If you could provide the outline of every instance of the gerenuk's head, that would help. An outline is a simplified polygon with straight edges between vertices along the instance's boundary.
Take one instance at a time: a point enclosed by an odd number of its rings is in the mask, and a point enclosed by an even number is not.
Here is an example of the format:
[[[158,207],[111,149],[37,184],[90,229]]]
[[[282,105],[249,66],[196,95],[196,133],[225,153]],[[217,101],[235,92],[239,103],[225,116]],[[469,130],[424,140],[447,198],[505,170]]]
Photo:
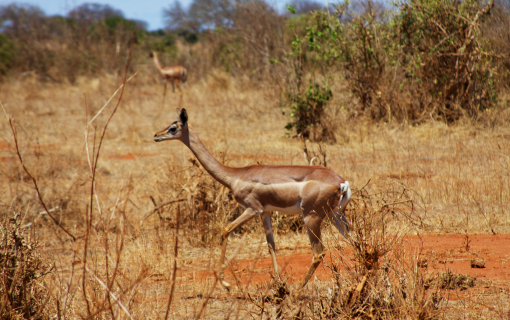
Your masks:
[[[181,110],[177,109],[179,120],[175,121],[169,126],[163,130],[155,134],[154,141],[159,142],[166,140],[175,140],[173,139],[181,140],[187,134],[188,126],[187,122],[188,118],[186,110],[184,109]]]

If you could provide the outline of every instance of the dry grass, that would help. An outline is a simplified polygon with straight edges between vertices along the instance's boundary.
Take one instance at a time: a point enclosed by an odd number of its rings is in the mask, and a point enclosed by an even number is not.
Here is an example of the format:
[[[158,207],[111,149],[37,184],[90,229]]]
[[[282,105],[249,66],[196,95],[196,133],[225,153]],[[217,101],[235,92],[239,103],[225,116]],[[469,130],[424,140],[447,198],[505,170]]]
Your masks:
[[[54,225],[43,211],[30,179],[21,168],[14,149],[14,141],[6,118],[0,122],[0,208],[3,220],[21,212],[34,237],[40,242],[40,253],[55,270],[38,281],[52,296],[46,306],[46,315],[72,319],[82,317],[130,318],[164,318],[167,309],[174,259],[175,230],[177,206],[181,209],[177,282],[169,318],[195,318],[216,280],[211,270],[219,253],[219,230],[238,213],[236,204],[222,186],[212,180],[193,160],[192,153],[177,143],[155,144],[151,137],[176,118],[175,107],[186,107],[192,125],[215,156],[233,167],[254,164],[304,164],[302,144],[295,140],[282,138],[287,118],[280,113],[277,91],[217,73],[190,84],[183,94],[168,94],[163,103],[162,86],[154,82],[149,68],[141,68],[141,72],[127,84],[121,104],[106,132],[96,172],[94,197],[90,216],[92,172],[88,161],[87,150],[92,154],[115,100],[90,126],[86,145],[86,125],[122,83],[122,78],[79,79],[76,86],[12,80],[0,84],[0,96],[5,109],[15,120],[20,151],[26,166],[37,181],[44,201],[51,213],[77,240],[73,241]],[[385,237],[418,233],[508,233],[510,226],[510,128],[501,126],[488,129],[467,124],[450,127],[442,123],[431,122],[418,127],[392,124],[373,124],[359,120],[353,121],[340,105],[334,105],[331,112],[339,143],[326,146],[328,166],[350,182],[354,190],[369,184],[364,189],[369,196],[385,193],[392,188],[400,190],[405,186],[405,198],[413,201],[413,211],[401,209],[401,218],[387,223],[392,226]],[[261,314],[261,306],[268,317],[331,317],[340,315],[362,317],[363,313],[346,313],[340,295],[332,297],[333,282],[316,280],[302,293],[295,295],[296,283],[287,282],[291,295],[269,283],[245,285],[242,273],[234,273],[240,281],[230,294],[216,288],[201,314],[203,318],[242,318]],[[432,317],[466,314],[473,318],[498,316],[508,311],[505,292],[462,299],[452,305],[436,301],[430,292],[412,301],[435,301]],[[253,221],[229,241],[227,257],[239,249],[232,263],[240,259],[256,261],[268,257],[259,221]],[[293,252],[310,252],[306,235],[276,228],[276,248],[295,248]],[[340,273],[346,287],[360,283],[364,270],[353,268],[358,273]],[[413,271],[407,286],[416,285],[419,294],[421,273],[402,262],[396,269]],[[338,236],[327,228],[325,239],[332,250],[338,246]],[[360,212],[359,201],[348,210],[351,217]],[[399,311],[402,318],[419,318],[419,314]],[[374,285],[383,278],[376,277],[365,280]],[[308,149],[317,151],[319,146],[309,143]],[[404,248],[397,241],[390,249]],[[473,306],[490,305],[495,307],[477,309]],[[390,196],[397,200],[400,193]]]

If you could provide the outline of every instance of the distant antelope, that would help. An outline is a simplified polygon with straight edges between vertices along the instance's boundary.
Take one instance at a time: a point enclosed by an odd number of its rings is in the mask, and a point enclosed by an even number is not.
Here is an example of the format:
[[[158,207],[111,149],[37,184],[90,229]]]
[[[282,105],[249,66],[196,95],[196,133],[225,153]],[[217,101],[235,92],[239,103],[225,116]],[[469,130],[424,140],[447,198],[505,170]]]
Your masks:
[[[187,71],[184,67],[180,66],[175,66],[161,67],[156,52],[151,52],[149,55],[150,58],[152,58],[156,66],[165,80],[165,87],[164,91],[166,94],[166,88],[167,82],[172,82],[172,87],[174,93],[175,91],[175,87],[174,82],[177,80],[181,82],[186,89]]]
[[[154,141],[158,142],[168,140],[180,140],[193,152],[206,171],[214,178],[232,191],[235,199],[245,210],[242,215],[225,227],[221,235],[222,241],[221,254],[218,265],[218,274],[223,286],[229,288],[229,284],[223,280],[223,272],[227,241],[228,236],[235,230],[257,216],[261,218],[275,273],[279,278],[275,252],[275,246],[270,215],[271,211],[277,211],[284,214],[295,215],[302,215],[312,248],[313,256],[312,263],[307,273],[301,282],[300,288],[304,287],[313,274],[325,255],[321,238],[321,224],[327,215],[332,221],[334,226],[344,235],[348,230],[347,221],[344,215],[345,209],[351,198],[349,183],[334,172],[322,166],[270,165],[254,165],[240,168],[225,166],[213,157],[200,140],[195,132],[188,124],[188,116],[185,109],[178,110],[178,120],[173,122],[170,126],[155,134]]]

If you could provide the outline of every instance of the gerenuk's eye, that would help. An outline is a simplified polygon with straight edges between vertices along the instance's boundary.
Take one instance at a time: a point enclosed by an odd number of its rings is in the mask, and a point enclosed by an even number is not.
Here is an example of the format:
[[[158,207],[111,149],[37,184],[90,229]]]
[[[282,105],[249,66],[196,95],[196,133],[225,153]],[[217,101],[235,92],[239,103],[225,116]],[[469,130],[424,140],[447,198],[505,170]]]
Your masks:
[[[174,133],[176,132],[177,128],[175,127],[171,127],[169,130],[169,132]]]

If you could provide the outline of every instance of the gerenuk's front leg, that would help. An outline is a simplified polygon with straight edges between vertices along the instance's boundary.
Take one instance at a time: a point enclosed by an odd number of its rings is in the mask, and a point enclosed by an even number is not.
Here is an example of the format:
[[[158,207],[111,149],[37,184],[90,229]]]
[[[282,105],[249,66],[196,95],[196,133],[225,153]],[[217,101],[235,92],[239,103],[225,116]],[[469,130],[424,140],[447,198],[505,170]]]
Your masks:
[[[244,211],[242,215],[225,227],[222,234],[222,241],[221,254],[218,266],[218,275],[222,285],[229,290],[230,284],[223,280],[223,271],[225,259],[226,251],[227,240],[230,233],[236,229],[250,220],[257,215],[257,211],[251,208],[249,208]]]

